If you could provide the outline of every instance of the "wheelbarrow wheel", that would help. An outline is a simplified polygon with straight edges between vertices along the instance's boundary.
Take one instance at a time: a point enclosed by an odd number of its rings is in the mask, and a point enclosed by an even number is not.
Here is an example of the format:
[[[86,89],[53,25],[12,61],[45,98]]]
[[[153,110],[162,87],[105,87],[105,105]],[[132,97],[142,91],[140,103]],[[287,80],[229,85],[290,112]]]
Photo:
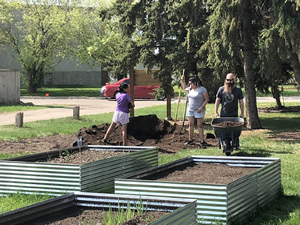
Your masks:
[[[225,152],[226,156],[231,156],[231,152]]]
[[[230,141],[230,139],[226,139],[224,145],[224,150],[223,151],[225,152],[226,156],[230,156],[232,151],[232,147]]]

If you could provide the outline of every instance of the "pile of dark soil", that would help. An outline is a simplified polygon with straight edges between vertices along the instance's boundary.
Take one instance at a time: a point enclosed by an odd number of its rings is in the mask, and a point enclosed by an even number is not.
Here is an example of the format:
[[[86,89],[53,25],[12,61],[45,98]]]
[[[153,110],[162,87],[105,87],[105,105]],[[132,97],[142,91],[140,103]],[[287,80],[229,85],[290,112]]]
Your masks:
[[[176,124],[172,124],[166,120],[161,120],[155,115],[148,115],[135,117],[130,118],[130,122],[128,125],[128,139],[127,146],[157,146],[161,152],[177,152],[183,149],[188,148],[200,148],[200,142],[198,133],[195,133],[194,138],[196,144],[187,146],[185,144],[188,138],[188,132],[186,128],[181,125]],[[101,142],[110,124],[102,124],[98,126],[94,125],[88,128],[83,128],[78,131],[76,135],[78,136],[82,136],[83,145],[122,145],[122,139],[121,126],[117,125],[114,131],[111,135],[107,140],[107,143],[103,143]],[[206,134],[206,141],[213,146],[217,146],[218,142],[214,135],[210,134]],[[73,146],[77,146],[77,142],[74,142]]]

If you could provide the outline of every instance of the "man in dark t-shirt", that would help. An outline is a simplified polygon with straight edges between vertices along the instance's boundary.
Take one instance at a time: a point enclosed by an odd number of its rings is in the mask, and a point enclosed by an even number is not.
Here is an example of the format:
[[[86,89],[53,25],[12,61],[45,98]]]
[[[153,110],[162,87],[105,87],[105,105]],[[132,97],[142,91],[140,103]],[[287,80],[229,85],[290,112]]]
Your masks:
[[[220,87],[218,91],[216,96],[215,107],[215,116],[218,117],[220,116],[218,111],[220,103],[221,103],[222,107],[221,108],[221,117],[238,117],[238,103],[240,106],[240,112],[241,110],[240,117],[244,119],[244,105],[243,96],[242,92],[240,88],[235,86],[235,82],[234,81],[235,77],[233,73],[228,73],[226,77],[224,84],[224,86]]]
[[[222,107],[221,108],[221,117],[238,117],[238,103],[240,106],[240,112],[241,110],[240,117],[244,119],[244,106],[243,95],[241,89],[235,86],[235,82],[234,81],[235,77],[233,73],[228,73],[226,77],[224,84],[224,86],[220,87],[218,91],[216,96],[215,107],[215,116],[218,117],[220,116],[218,111],[220,103],[221,103]],[[234,147],[239,150],[239,140],[238,136],[235,142]]]

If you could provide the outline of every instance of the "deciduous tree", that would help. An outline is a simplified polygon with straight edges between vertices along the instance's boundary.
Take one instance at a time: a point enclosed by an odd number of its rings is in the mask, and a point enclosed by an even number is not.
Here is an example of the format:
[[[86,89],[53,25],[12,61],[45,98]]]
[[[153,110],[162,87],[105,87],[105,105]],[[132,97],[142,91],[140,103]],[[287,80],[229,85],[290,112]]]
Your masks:
[[[29,93],[35,93],[46,73],[52,71],[52,70],[59,59],[58,55],[61,53],[64,42],[63,35],[66,30],[68,22],[69,6],[67,1],[52,1],[34,0],[10,1],[0,0],[0,21],[1,31],[0,31],[4,44],[9,46],[15,54],[17,59],[22,66],[23,71],[28,79],[29,86],[28,89]]]

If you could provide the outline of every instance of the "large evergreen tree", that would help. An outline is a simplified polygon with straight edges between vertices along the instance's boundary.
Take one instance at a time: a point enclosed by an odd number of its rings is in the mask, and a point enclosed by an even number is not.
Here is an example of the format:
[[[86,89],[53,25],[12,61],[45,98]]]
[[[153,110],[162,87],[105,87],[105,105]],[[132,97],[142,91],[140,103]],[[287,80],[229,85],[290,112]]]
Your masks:
[[[284,39],[280,37],[278,29],[276,27],[273,0],[267,0],[259,9],[259,15],[261,18],[259,30],[260,30],[258,50],[258,59],[255,61],[258,66],[258,72],[256,82],[257,89],[261,92],[265,92],[268,93],[270,87],[273,98],[275,98],[277,107],[281,108],[282,106],[280,98],[281,94],[280,93],[279,86],[287,82],[291,78],[290,67],[287,62],[288,62],[287,52]]]
[[[250,0],[236,1],[235,0],[229,1],[207,0],[207,7],[210,14],[209,18],[210,24],[210,36],[208,44],[210,52],[209,61],[210,65],[223,74],[220,75],[225,77],[228,72],[236,73],[238,77],[243,78],[243,76],[245,81],[247,120],[247,128],[252,129],[261,128],[260,118],[259,120],[256,101],[255,78],[255,59],[257,55],[257,43],[258,31],[255,26],[257,22],[255,17],[256,13],[255,7],[258,3]],[[243,67],[243,72],[241,69],[240,62]]]
[[[300,31],[300,5],[299,1],[288,1],[286,2],[278,0],[276,1],[272,1],[273,4],[272,7],[273,16],[275,21],[274,29],[277,30],[281,38],[283,38],[285,42],[285,46],[287,50],[289,62],[292,66],[294,74],[295,79],[298,85],[298,89],[300,92],[300,34],[299,29]]]
[[[199,48],[203,45],[205,38],[205,33],[203,29],[206,22],[206,12],[202,1],[194,1],[190,0],[176,1],[167,0],[161,1],[152,0],[134,1],[125,1],[117,0],[115,6],[115,15],[119,15],[120,19],[119,21],[125,35],[133,38],[139,51],[139,61],[145,65],[150,70],[153,66],[157,66],[161,69],[153,75],[162,82],[162,87],[168,96],[173,92],[172,83],[173,77],[179,71],[186,70],[186,74],[198,74],[197,63],[201,58],[197,52]],[[168,98],[167,105],[167,117],[170,118],[170,98]]]

